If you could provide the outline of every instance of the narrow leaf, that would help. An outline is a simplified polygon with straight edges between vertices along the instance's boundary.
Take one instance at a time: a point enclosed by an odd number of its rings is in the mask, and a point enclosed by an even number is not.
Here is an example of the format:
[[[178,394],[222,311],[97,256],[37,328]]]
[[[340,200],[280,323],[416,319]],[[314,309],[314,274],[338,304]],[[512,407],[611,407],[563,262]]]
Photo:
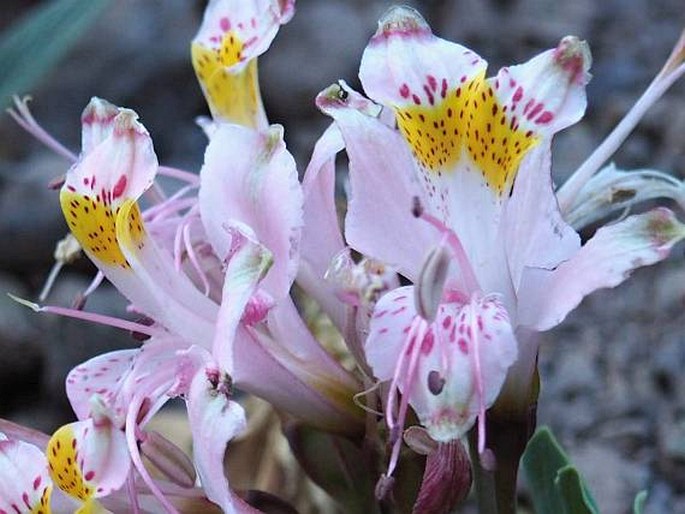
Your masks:
[[[646,501],[648,495],[646,490],[643,490],[636,495],[633,505],[633,514],[643,514]]]
[[[534,435],[529,442],[522,458],[522,464],[531,492],[535,510],[539,514],[558,514],[563,512],[563,505],[554,482],[558,470],[571,464],[563,451],[556,441],[547,427],[542,427]]]
[[[598,510],[595,502],[580,475],[571,463],[568,457],[547,427],[541,427],[530,440],[522,458],[522,463],[530,488],[535,509],[538,514],[596,514]]]
[[[598,514],[598,510],[595,502],[584,483],[581,476],[575,467],[569,465],[558,471],[555,481],[556,488],[562,500],[565,514]]]

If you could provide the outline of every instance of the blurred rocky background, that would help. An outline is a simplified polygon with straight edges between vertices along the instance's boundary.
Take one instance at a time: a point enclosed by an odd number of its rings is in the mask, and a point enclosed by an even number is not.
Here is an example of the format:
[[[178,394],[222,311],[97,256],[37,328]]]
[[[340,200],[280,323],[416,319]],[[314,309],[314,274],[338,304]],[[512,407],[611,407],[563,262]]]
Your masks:
[[[541,424],[550,424],[587,478],[604,513],[628,512],[632,496],[640,489],[650,490],[646,513],[685,513],[685,264],[680,246],[666,264],[637,272],[625,286],[593,295],[559,328],[546,334],[540,361],[543,386],[539,410]],[[438,34],[473,48],[491,63],[491,70],[529,58],[571,33],[588,40],[594,56],[587,117],[558,138],[555,144],[555,177],[560,182],[577,167],[635,101],[665,60],[685,23],[683,0],[580,0],[561,2],[554,0],[427,0],[410,2],[423,13]],[[0,415],[49,431],[72,418],[62,388],[65,375],[73,365],[105,350],[138,344],[119,331],[31,312],[6,299],[4,291],[35,299],[51,266],[54,245],[66,232],[55,192],[45,187],[52,178],[65,172],[69,164],[24,134],[7,115],[0,116],[0,373]],[[112,2],[69,54],[31,91],[33,112],[47,130],[78,152],[80,112],[93,94],[136,110],[152,135],[161,163],[199,171],[206,139],[192,121],[207,110],[189,61],[189,43],[200,23],[204,0],[120,0]],[[359,88],[356,75],[363,48],[376,26],[376,20],[393,2],[383,0],[298,0],[296,18],[282,29],[270,51],[259,62],[263,96],[271,121],[285,125],[287,142],[303,170],[314,142],[329,122],[312,104],[316,93],[340,77]],[[614,159],[620,168],[654,167],[685,177],[685,84],[680,84],[655,106]],[[68,306],[93,276],[93,268],[83,260],[62,275],[48,302]],[[115,292],[104,286],[89,300],[89,309],[122,314],[124,304]],[[0,30],[43,1],[3,0]]]

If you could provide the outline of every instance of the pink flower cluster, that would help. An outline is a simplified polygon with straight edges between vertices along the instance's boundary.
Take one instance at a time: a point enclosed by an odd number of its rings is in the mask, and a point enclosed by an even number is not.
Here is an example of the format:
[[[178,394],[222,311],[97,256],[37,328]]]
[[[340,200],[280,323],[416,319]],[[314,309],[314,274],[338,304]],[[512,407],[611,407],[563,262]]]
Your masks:
[[[21,101],[12,113],[21,125],[74,162],[60,186],[60,203],[71,232],[71,255],[81,249],[100,271],[92,289],[105,277],[128,299],[131,311],[149,323],[110,318],[83,310],[26,303],[36,310],[81,318],[135,332],[146,338],[140,348],[101,354],[74,368],[66,379],[66,392],[78,420],[45,437],[7,422],[0,425],[0,513],[65,511],[172,512],[209,500],[228,513],[257,511],[231,490],[224,472],[225,447],[246,425],[246,413],[234,396],[234,387],[257,396],[306,425],[358,441],[370,427],[383,422],[388,466],[376,490],[381,497],[390,489],[404,439],[415,449],[416,430],[404,432],[409,424],[418,424],[429,455],[420,502],[430,503],[431,492],[464,480],[459,441],[476,425],[478,453],[486,456],[485,412],[498,401],[525,402],[530,392],[538,348],[530,334],[556,326],[589,292],[621,283],[634,268],[659,262],[685,234],[685,227],[663,207],[600,228],[584,245],[571,223],[625,206],[590,204],[603,182],[593,179],[617,173],[612,169],[598,170],[628,132],[618,132],[556,196],[551,179],[551,141],[554,134],[582,118],[591,57],[586,44],[571,36],[524,64],[506,67],[486,79],[486,62],[471,50],[435,36],[420,15],[408,8],[393,8],[382,18],[362,57],[360,76],[367,98],[340,81],[319,94],[315,103],[334,122],[317,143],[301,183],[281,126],[270,124],[261,102],[256,62],[294,12],[294,0],[210,0],[200,29],[192,44],[192,61],[212,116],[201,124],[209,140],[200,174],[159,166],[150,135],[134,112],[94,97],[82,114],[82,149],[77,158],[39,128]],[[294,283],[315,300],[342,336],[356,367],[350,372],[309,330],[290,293]],[[193,438],[193,460],[147,426],[166,401],[184,398]],[[335,157],[344,148],[349,159],[349,189],[342,233],[335,204]],[[684,70],[682,52],[674,54],[643,103],[652,103]],[[157,175],[175,177],[180,187],[170,193],[157,186]],[[633,175],[629,180],[649,198],[648,177]],[[167,478],[152,478],[142,455],[146,455]],[[628,115],[634,126],[641,113]]]

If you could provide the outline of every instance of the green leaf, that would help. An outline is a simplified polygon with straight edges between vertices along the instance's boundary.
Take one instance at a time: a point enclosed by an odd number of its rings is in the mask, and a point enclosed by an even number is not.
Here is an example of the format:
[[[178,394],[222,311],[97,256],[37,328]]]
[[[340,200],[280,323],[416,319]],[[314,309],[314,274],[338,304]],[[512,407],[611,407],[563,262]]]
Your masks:
[[[580,474],[574,466],[568,465],[558,471],[555,481],[555,485],[558,493],[562,500],[565,514],[598,514],[598,510],[595,502],[584,483]]]
[[[0,36],[0,68],[2,72],[0,80],[0,107],[5,107],[9,102],[13,94],[24,94],[52,69],[76,42],[85,29],[92,23],[107,4],[109,0],[53,0],[31,11]]]
[[[534,506],[537,514],[597,514],[598,510],[595,502],[577,470],[573,467],[568,457],[547,427],[542,427],[535,434],[529,442],[522,458],[522,463],[531,491]]]
[[[643,514],[644,508],[646,502],[647,496],[647,491],[643,490],[636,495],[633,505],[633,514]]]

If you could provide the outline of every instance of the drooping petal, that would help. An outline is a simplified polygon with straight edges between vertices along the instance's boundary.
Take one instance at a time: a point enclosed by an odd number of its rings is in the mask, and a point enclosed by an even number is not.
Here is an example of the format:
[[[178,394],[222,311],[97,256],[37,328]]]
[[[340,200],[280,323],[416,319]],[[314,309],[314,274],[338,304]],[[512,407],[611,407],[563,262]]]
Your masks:
[[[191,51],[193,66],[214,118],[247,126],[263,128],[268,125],[262,104],[257,75],[257,57],[268,49],[281,24],[287,23],[294,13],[294,0],[211,0],[206,8],[202,24],[191,46]]]
[[[432,451],[428,455],[420,489],[415,503],[412,509],[412,514],[442,514],[454,511],[458,504],[464,500],[471,489],[472,475],[471,466],[466,449],[458,439],[447,443],[441,443]]]
[[[201,184],[199,195],[201,217],[209,240],[219,258],[225,259],[231,249],[231,238],[226,228],[234,225],[261,243],[273,254],[274,264],[262,283],[262,287],[277,300],[287,295],[297,272],[300,234],[303,223],[303,198],[295,164],[283,141],[283,132],[281,126],[274,126],[265,133],[234,125],[222,125],[217,129],[206,151],[205,162],[201,172]]]
[[[218,369],[205,368],[197,373],[191,384],[187,400],[190,425],[193,437],[193,447],[194,459],[203,489],[210,500],[221,506],[224,512],[231,514],[237,512],[224,470],[224,455],[227,443],[246,428],[245,412],[239,404],[231,400],[230,378],[221,375]]]
[[[216,330],[213,343],[213,355],[215,359],[228,373],[232,373],[234,366],[234,342],[238,325],[245,312],[246,306],[255,293],[259,282],[268,271],[272,261],[271,253],[258,243],[252,241],[235,230],[231,238],[235,247],[228,258],[223,289],[223,296],[216,323]]]
[[[40,449],[33,445],[25,442],[7,438],[0,432],[0,512],[23,514],[50,514],[50,500],[53,488],[53,484],[48,472],[48,466],[46,457]]]
[[[52,479],[60,489],[74,498],[85,501],[105,496],[122,487],[129,473],[130,461],[124,433],[102,418],[97,423],[91,418],[62,426],[55,432],[49,442],[46,450]]]
[[[580,238],[573,229],[562,217],[553,189],[551,174],[551,153],[549,141],[544,141],[531,150],[522,161],[513,190],[512,195],[506,205],[502,222],[501,235],[504,239],[508,266],[514,290],[519,289],[522,273],[526,267],[553,269],[560,263],[573,255],[580,248]]]
[[[412,211],[416,198],[422,201],[424,194],[415,178],[414,166],[411,155],[398,134],[378,119],[379,108],[342,83],[330,87],[317,96],[317,106],[334,119],[342,133],[350,163],[350,187],[347,215],[345,221],[345,235],[349,245],[361,253],[386,263],[411,279],[415,279],[427,248],[434,246],[439,237],[436,231],[425,223],[414,218]]]
[[[325,280],[324,277],[333,259],[345,246],[343,241],[336,208],[335,195],[335,157],[344,147],[342,136],[336,125],[331,125],[317,142],[304,176],[302,185],[304,198],[303,211],[304,224],[300,249],[301,257],[297,277],[297,281],[307,294],[314,298],[339,329],[344,326],[345,307],[335,295],[334,286]]]
[[[496,296],[475,297],[466,303],[451,302],[441,304],[436,318],[422,340],[411,333],[412,324],[417,315],[413,302],[413,287],[404,287],[388,293],[377,304],[370,326],[370,333],[365,346],[368,360],[377,378],[382,381],[392,378],[401,392],[409,395],[409,403],[433,439],[444,442],[460,437],[471,427],[478,414],[493,404],[499,393],[509,368],[516,359],[517,346],[507,311]]]
[[[538,330],[546,330],[560,323],[581,301],[585,296],[600,288],[615,287],[626,279],[635,268],[653,264],[666,258],[674,244],[685,238],[685,228],[668,209],[658,208],[644,214],[631,216],[618,223],[600,228],[592,238],[569,260],[561,264],[553,271],[530,267],[524,271],[519,296],[519,324]]]

